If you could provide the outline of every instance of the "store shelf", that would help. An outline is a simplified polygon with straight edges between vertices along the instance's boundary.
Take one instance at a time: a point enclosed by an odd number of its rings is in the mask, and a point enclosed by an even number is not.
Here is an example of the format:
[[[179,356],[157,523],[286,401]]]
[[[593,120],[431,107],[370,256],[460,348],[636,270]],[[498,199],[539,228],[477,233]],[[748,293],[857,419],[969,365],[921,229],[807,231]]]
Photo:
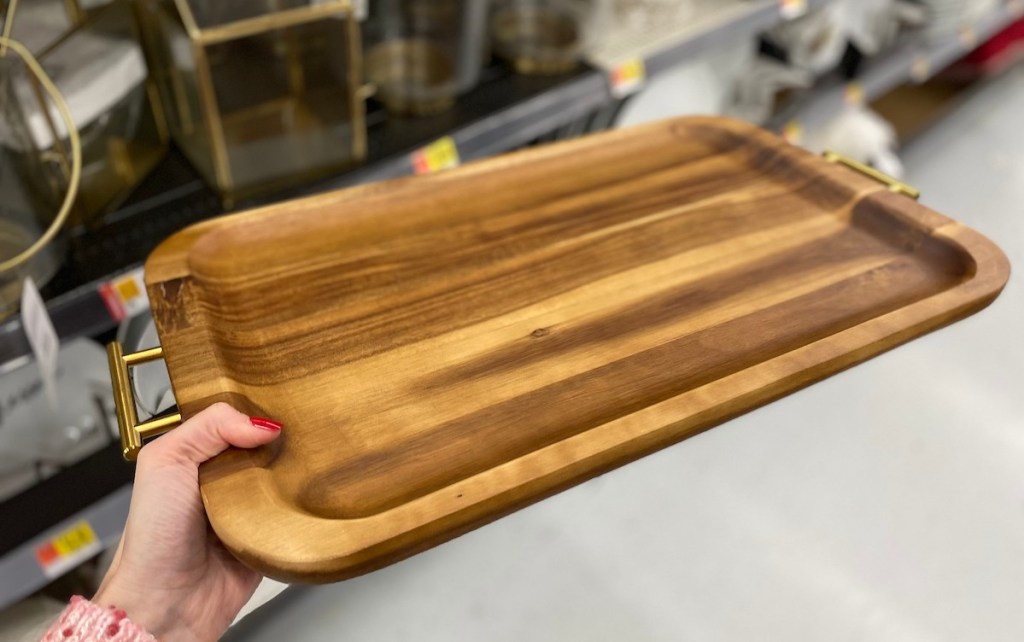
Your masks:
[[[474,160],[514,149],[616,101],[611,92],[606,71],[589,67],[567,77],[545,78],[516,76],[492,67],[479,88],[458,103],[455,109],[432,118],[388,121],[374,125],[370,116],[368,163],[357,169],[325,181],[267,198],[239,202],[238,209],[357,184],[413,174],[411,154],[423,146],[446,135],[454,140],[462,161]],[[218,201],[180,156],[172,154],[121,211],[113,213],[106,228],[80,235],[70,241],[75,258],[43,292],[55,327],[62,340],[85,335],[91,337],[116,327],[98,292],[99,287],[119,274],[139,266],[156,243],[178,229],[224,212]],[[689,22],[685,29],[654,50],[643,51],[647,76],[652,77],[716,44],[752,35],[783,20],[780,0],[737,1],[717,4],[715,11]],[[0,365],[28,354],[30,349],[17,316],[0,324]],[[809,0],[809,9],[833,0]]]
[[[33,489],[33,507],[4,518],[4,528],[15,527],[25,531],[36,512],[54,510],[43,502],[71,505],[76,499],[92,496],[43,530],[37,531],[24,541],[6,551],[0,562],[0,608],[33,593],[53,580],[44,573],[37,556],[37,548],[83,521],[89,525],[104,549],[116,544],[124,528],[131,496],[131,468],[122,462],[114,470],[101,473],[102,481],[97,489],[82,489],[63,484],[55,477],[44,482],[42,490]],[[109,453],[100,453],[86,465],[106,464],[109,470]],[[119,448],[111,448],[113,455],[119,458]],[[15,534],[4,533],[5,542]],[[43,499],[39,495],[49,495]]]
[[[28,596],[53,580],[45,575],[36,557],[36,548],[82,521],[88,523],[105,549],[117,543],[123,531],[131,495],[131,485],[125,485],[57,525],[41,533],[0,560],[0,604],[6,605]]]
[[[28,596],[53,580],[45,575],[36,557],[36,548],[82,521],[88,523],[105,549],[117,543],[123,531],[131,495],[131,485],[125,485],[57,525],[41,533],[0,560],[0,604],[6,605]]]
[[[784,20],[781,0],[700,0],[695,2],[693,13],[677,28],[654,25],[658,32],[651,33],[652,26],[648,26],[646,31],[638,31],[622,28],[617,31],[613,28],[607,45],[592,53],[589,59],[597,68],[610,69],[626,61],[638,58],[644,60],[647,76],[655,76],[686,60],[692,59],[707,49],[747,38],[772,27]],[[804,10],[812,10],[831,4],[834,0],[807,0]]]
[[[906,82],[925,82],[1021,17],[1023,3],[1007,2],[974,24],[948,36],[947,40],[936,42],[925,38],[924,34],[917,34],[888,53],[880,55],[863,70],[855,80],[826,82],[800,96],[767,123],[768,127],[780,131],[793,126],[806,131],[823,125],[853,102],[871,102]]]
[[[529,144],[558,131],[560,136],[581,134],[580,119],[593,113],[594,121],[609,126],[618,99],[612,95],[606,71],[587,67],[567,76],[552,78],[515,76],[495,65],[487,70],[481,86],[450,111],[432,118],[386,121],[379,109],[368,114],[369,140],[368,161],[364,166],[327,180],[266,198],[240,202],[236,210],[352,185],[413,174],[411,153],[444,136],[452,137],[463,162],[491,156]],[[99,286],[140,265],[155,245],[178,229],[225,212],[220,202],[179,153],[172,151],[161,167],[140,186],[122,209],[108,216],[102,228],[78,233],[69,240],[68,263],[43,292],[58,335],[64,340],[83,335],[94,336],[113,330],[116,324],[99,295]],[[66,499],[60,511],[45,515],[8,502],[0,510],[0,521],[23,520],[23,527],[0,544],[0,607],[35,590],[47,582],[34,556],[36,546],[69,525],[86,519],[103,541],[114,541],[123,527],[130,496],[128,487],[120,487],[97,502],[93,496]],[[757,0],[753,2],[733,2],[729,8],[693,22],[670,43],[644,55],[647,77],[653,77],[677,64],[731,38],[748,37],[783,20],[778,0]],[[17,317],[0,324],[0,364],[28,355],[30,349]],[[811,0],[809,7],[819,6],[831,0]],[[34,503],[53,506],[52,497]],[[122,471],[122,467],[110,464],[104,470]],[[63,477],[57,476],[49,484],[56,487]],[[50,487],[32,492],[51,492]]]

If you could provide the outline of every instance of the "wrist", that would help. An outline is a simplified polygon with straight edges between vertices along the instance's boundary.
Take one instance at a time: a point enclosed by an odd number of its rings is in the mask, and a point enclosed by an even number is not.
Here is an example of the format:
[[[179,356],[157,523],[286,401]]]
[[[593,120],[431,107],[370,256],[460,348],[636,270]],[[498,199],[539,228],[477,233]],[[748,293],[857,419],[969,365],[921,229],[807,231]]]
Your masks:
[[[124,612],[125,616],[134,623],[162,642],[182,642],[193,639],[186,628],[182,627],[180,619],[175,617],[173,607],[168,608],[161,597],[149,591],[137,591],[123,585],[121,585],[116,577],[107,579],[91,601],[101,607],[118,609]]]

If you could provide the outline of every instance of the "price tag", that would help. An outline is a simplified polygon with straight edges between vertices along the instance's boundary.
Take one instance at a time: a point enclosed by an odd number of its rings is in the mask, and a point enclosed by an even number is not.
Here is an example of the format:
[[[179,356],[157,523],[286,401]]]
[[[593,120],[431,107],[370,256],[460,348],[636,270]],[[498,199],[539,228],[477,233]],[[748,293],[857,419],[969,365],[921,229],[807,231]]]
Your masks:
[[[782,134],[783,138],[788,142],[795,145],[802,144],[804,131],[802,125],[797,121],[791,121],[783,127]]]
[[[911,65],[910,72],[911,78],[916,82],[920,83],[929,79],[931,75],[931,64],[929,58],[923,54],[917,54],[914,58]]]
[[[98,553],[102,551],[102,544],[89,523],[83,520],[78,522],[55,536],[36,546],[35,551],[36,560],[46,576],[52,579],[62,575]]]
[[[964,26],[959,33],[959,38],[963,47],[969,50],[973,50],[977,45],[978,38],[977,33],[973,27],[969,26]]]
[[[418,175],[432,173],[456,167],[460,164],[459,154],[454,140],[450,137],[446,136],[414,152],[411,157],[414,173]]]
[[[617,66],[610,71],[609,80],[612,95],[617,98],[623,98],[639,91],[643,86],[646,80],[646,70],[643,59],[636,58],[627,61]]]
[[[149,309],[149,302],[144,283],[144,273],[141,267],[126,274],[116,278],[100,286],[99,293],[114,321],[119,322]]]
[[[846,85],[844,89],[844,101],[847,105],[854,106],[864,105],[865,99],[865,93],[863,88],[859,83],[851,82]]]
[[[52,409],[57,410],[57,363],[59,347],[59,340],[48,312],[36,286],[31,277],[25,277],[23,284],[21,302],[21,319],[31,349],[38,365],[46,397]]]
[[[807,0],[779,0],[780,15],[786,20],[791,20],[801,17],[807,13],[808,9]]]

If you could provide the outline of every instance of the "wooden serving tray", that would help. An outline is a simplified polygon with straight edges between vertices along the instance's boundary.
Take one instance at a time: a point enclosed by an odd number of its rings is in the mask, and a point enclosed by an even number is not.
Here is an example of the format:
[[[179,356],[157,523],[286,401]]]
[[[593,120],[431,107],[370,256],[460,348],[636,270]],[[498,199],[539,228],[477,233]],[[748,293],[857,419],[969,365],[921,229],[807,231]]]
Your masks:
[[[260,452],[229,452],[202,468],[201,488],[213,528],[229,549],[261,572],[288,581],[333,581],[363,573],[424,550],[546,496],[690,436],[982,308],[997,296],[1010,273],[1006,257],[987,239],[846,167],[831,164],[750,126],[722,119],[696,118],[669,121],[504,156],[434,176],[373,184],[214,220],[185,230],[162,244],[148,259],[145,278],[178,404],[186,417],[219,400],[286,424],[281,440]]]

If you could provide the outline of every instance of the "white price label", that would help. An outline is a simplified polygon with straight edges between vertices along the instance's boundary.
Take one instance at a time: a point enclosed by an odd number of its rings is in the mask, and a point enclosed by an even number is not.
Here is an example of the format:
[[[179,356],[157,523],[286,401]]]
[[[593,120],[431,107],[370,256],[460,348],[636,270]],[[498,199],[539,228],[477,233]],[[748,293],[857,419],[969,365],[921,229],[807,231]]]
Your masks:
[[[36,286],[31,277],[26,277],[23,283],[21,302],[21,317],[25,333],[40,371],[46,397],[52,409],[57,410],[57,362],[59,347],[59,340],[48,312]]]

